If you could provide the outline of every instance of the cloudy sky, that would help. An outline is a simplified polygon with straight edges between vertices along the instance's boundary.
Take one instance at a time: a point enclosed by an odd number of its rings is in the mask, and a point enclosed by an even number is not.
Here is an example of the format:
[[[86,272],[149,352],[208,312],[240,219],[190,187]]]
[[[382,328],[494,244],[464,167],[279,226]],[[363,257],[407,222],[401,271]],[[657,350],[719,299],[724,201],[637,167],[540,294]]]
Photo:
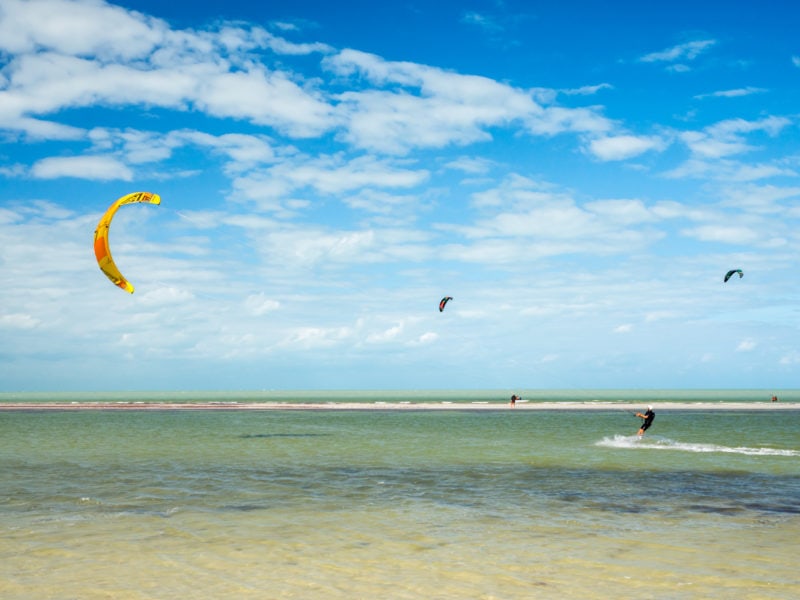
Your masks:
[[[307,0],[196,2],[70,0],[0,0],[0,391],[297,389],[538,388],[800,388],[800,41],[796,29],[800,7],[770,2],[626,2],[477,0],[372,2]],[[122,206],[111,227],[111,247],[120,270],[137,288],[132,295],[112,285],[99,269],[92,248],[96,222],[115,199],[134,190],[159,193],[162,204]],[[724,273],[740,268],[745,276],[723,283]],[[437,307],[445,294],[454,297],[443,313]]]

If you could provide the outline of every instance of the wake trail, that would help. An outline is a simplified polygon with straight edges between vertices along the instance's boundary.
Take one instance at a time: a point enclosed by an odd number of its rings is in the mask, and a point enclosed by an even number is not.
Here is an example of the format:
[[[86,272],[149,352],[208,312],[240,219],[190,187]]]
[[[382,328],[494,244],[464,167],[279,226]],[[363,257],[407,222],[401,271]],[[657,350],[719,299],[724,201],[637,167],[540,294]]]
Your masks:
[[[770,448],[766,447],[757,448],[753,447],[735,447],[713,444],[680,442],[663,438],[638,438],[638,436],[630,436],[616,435],[612,437],[605,437],[594,445],[602,447],[624,449],[638,449],[681,451],[696,453],[724,453],[754,456],[773,456],[796,457],[800,456],[800,450]]]

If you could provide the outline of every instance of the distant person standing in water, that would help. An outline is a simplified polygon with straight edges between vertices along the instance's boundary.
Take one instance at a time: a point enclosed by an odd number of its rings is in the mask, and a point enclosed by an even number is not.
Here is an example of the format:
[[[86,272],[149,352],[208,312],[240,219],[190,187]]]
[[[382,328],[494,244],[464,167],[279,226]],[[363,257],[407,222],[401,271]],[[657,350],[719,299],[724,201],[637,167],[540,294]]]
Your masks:
[[[512,408],[515,407],[516,401],[520,398],[515,394],[513,395],[512,395],[510,400],[510,404]]]
[[[647,410],[644,414],[640,413],[635,413],[635,416],[642,418],[643,422],[639,430],[637,436],[642,437],[645,431],[651,426],[655,416],[652,405],[647,407]]]

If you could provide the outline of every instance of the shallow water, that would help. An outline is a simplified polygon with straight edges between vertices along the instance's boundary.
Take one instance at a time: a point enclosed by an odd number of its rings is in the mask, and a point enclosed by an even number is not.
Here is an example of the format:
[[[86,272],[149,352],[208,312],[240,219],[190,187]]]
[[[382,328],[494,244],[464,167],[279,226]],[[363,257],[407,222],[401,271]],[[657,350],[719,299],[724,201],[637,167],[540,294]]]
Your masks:
[[[63,598],[598,598],[616,596],[644,598],[794,598],[800,595],[796,558],[800,521],[800,412],[661,412],[642,441],[634,436],[640,420],[625,411],[541,412],[508,410],[495,412],[343,412],[113,411],[0,413],[0,598]]]

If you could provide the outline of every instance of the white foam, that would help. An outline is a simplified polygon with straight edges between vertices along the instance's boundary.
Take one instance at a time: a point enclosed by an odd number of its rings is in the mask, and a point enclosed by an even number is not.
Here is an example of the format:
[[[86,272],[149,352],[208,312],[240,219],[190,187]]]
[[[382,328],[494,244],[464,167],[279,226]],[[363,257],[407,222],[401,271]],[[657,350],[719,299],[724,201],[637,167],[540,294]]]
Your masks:
[[[614,435],[616,436],[604,438],[595,444],[604,447],[627,449],[640,449],[681,451],[697,453],[726,453],[756,456],[780,456],[795,457],[800,456],[800,450],[768,448],[732,447],[713,444],[679,442],[662,438],[640,438],[636,435],[632,436]]]

